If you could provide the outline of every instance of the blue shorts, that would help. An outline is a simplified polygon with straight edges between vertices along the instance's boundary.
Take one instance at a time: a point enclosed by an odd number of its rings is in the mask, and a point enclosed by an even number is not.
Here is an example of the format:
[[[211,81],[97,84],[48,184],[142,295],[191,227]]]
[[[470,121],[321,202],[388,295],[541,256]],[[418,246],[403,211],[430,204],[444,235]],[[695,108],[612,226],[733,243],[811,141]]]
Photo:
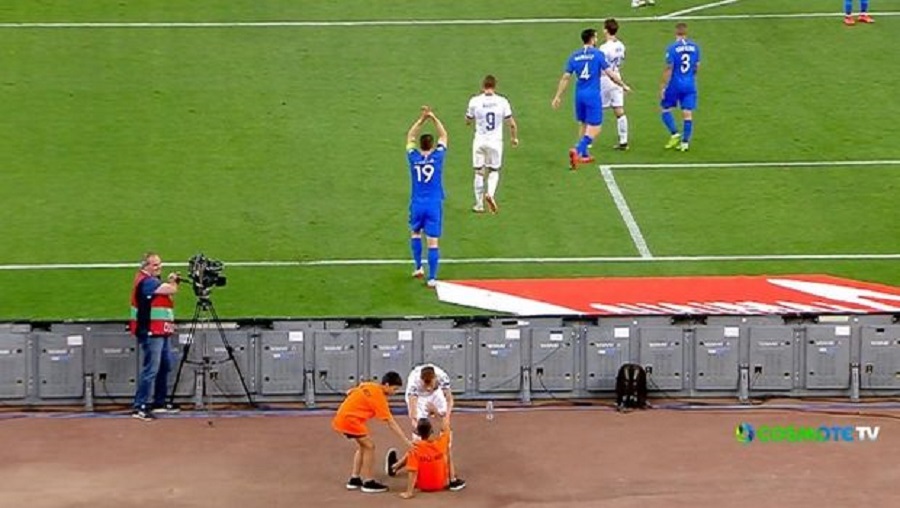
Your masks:
[[[603,109],[602,108],[600,93],[599,92],[594,96],[580,96],[576,95],[575,102],[575,117],[578,122],[593,126],[598,126],[602,124]]]
[[[681,109],[691,111],[696,109],[697,103],[697,94],[696,90],[680,90],[676,88],[666,88],[660,104],[663,109],[669,109],[677,106]]]
[[[410,204],[409,223],[410,231],[418,233],[423,231],[429,238],[440,238],[442,229],[442,205],[439,203],[427,203],[413,202]]]

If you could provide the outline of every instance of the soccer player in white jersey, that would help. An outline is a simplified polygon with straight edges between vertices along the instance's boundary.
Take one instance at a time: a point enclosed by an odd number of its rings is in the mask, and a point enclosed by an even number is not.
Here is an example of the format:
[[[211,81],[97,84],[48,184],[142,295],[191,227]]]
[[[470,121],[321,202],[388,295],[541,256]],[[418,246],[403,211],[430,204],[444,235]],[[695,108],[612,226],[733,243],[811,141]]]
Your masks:
[[[601,100],[603,109],[612,108],[617,120],[618,143],[615,148],[623,151],[628,149],[628,122],[624,107],[624,89],[612,81],[605,73],[601,78]],[[616,37],[619,27],[616,19],[607,19],[604,23],[604,32],[606,40],[599,48],[604,54],[611,70],[620,75],[625,58],[625,45]]]
[[[425,363],[414,368],[408,376],[405,393],[409,416],[414,429],[419,418],[427,418],[430,407],[441,417],[448,420],[453,407],[453,398],[450,385],[450,379],[447,373],[439,367],[430,363]]]
[[[496,92],[496,77],[489,75],[484,78],[482,85],[482,93],[471,98],[468,104],[466,115],[467,125],[475,124],[475,134],[472,147],[473,167],[475,171],[474,182],[475,204],[472,211],[482,214],[485,202],[492,213],[496,213],[498,209],[496,194],[499,183],[503,152],[503,122],[509,126],[512,147],[518,146],[517,127],[509,101],[503,96]]]

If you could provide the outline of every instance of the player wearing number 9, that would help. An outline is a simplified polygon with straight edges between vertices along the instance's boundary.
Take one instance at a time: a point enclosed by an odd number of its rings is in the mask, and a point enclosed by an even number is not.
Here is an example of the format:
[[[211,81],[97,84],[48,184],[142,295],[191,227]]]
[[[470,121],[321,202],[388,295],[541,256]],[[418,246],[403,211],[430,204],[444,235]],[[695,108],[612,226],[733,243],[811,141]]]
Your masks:
[[[687,25],[679,22],[676,26],[676,41],[667,47],[665,58],[667,63],[663,74],[661,88],[661,98],[662,120],[670,133],[670,138],[665,148],[669,149],[675,148],[683,152],[688,150],[693,128],[693,121],[692,114],[697,105],[697,98],[696,75],[699,69],[701,55],[699,46],[687,37]],[[683,132],[679,134],[671,109],[680,105],[684,122]]]
[[[438,275],[439,253],[439,242],[442,226],[442,204],[444,196],[442,181],[443,166],[447,145],[447,133],[442,123],[427,106],[423,106],[419,117],[408,131],[406,148],[412,187],[409,211],[410,243],[414,264],[413,278],[421,278],[425,275],[422,266],[422,233],[426,234],[428,249],[428,287],[435,287]],[[436,147],[432,134],[418,134],[422,126],[429,119],[433,122],[438,134],[438,139]]]

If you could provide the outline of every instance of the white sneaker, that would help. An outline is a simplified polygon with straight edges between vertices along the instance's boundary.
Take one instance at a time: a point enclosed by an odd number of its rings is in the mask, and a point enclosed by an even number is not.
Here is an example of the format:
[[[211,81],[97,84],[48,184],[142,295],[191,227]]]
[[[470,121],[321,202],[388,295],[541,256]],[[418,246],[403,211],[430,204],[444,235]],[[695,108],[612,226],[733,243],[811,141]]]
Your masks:
[[[473,205],[472,211],[475,213],[484,213],[484,207],[482,206],[475,205],[474,207]]]
[[[435,279],[429,279],[427,282],[427,286],[430,288],[435,288],[437,285],[437,280]]]
[[[412,275],[413,278],[418,278],[420,279],[424,277],[424,268],[415,269]]]

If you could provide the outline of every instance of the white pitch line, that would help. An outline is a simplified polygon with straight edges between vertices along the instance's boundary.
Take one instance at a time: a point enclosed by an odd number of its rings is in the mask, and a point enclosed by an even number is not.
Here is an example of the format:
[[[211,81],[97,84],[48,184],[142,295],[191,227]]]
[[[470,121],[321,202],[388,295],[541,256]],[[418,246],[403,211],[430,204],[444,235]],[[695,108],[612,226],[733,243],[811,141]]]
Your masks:
[[[652,258],[653,256],[649,249],[645,239],[630,209],[624,196],[616,182],[613,173],[609,166],[601,166],[600,170],[607,187],[622,218],[625,223],[634,244],[642,258]]]
[[[857,167],[890,166],[900,165],[900,160],[857,160],[853,161],[795,161],[773,162],[723,162],[679,163],[655,163],[615,164],[607,166],[613,170],[630,169],[691,169],[714,168],[732,169],[751,168],[775,168],[820,167]]]
[[[721,1],[712,2],[673,12],[665,15],[659,16],[660,19],[671,19],[698,11],[717,7],[736,3],[739,0],[719,0]]]
[[[445,264],[468,265],[497,264],[568,264],[591,263],[680,263],[703,262],[743,262],[788,261],[867,261],[900,260],[900,253],[869,254],[789,254],[658,256],[653,257],[625,256],[548,257],[447,258],[440,261]],[[407,259],[324,259],[304,261],[225,261],[226,267],[241,267],[264,268],[299,267],[370,266],[408,265],[411,261]],[[44,264],[10,264],[0,265],[0,271],[84,270],[107,269],[138,269],[137,263],[46,263]],[[187,263],[166,263],[166,267],[184,267]]]
[[[603,18],[511,18],[507,19],[384,20],[332,21],[255,21],[191,22],[10,22],[0,23],[0,29],[132,29],[183,28],[187,29],[218,28],[317,28],[340,27],[405,26],[426,26],[508,25],[553,24],[595,23],[602,22]],[[815,13],[781,13],[702,15],[680,15],[676,18],[660,16],[628,17],[618,18],[620,22],[670,22],[674,19],[695,21],[712,20],[794,19],[805,18],[840,18],[844,14],[840,12],[819,12]],[[877,12],[877,17],[887,17],[900,16],[900,11]]]

